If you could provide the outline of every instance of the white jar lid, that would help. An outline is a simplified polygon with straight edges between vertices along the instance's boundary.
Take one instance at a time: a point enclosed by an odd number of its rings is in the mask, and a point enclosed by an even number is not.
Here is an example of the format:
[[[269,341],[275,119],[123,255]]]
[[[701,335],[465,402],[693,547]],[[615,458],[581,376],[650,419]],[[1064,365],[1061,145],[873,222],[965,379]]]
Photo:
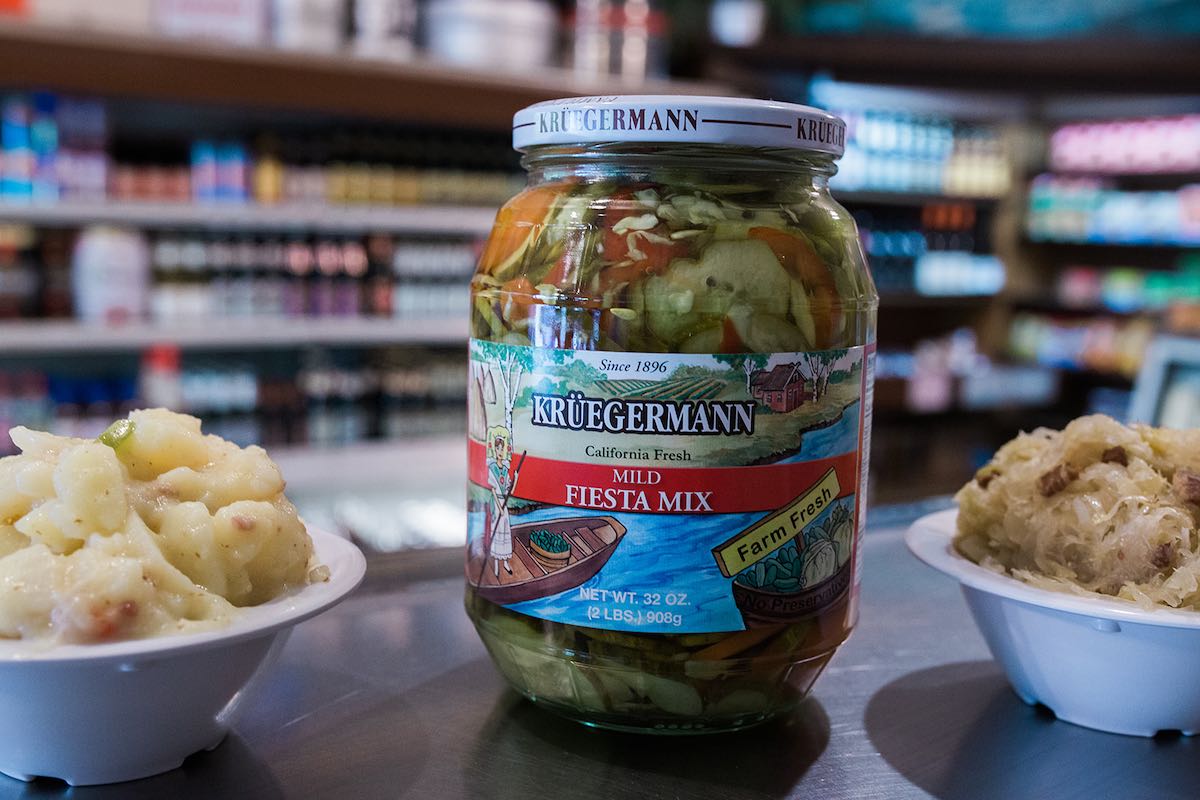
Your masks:
[[[844,150],[845,121],[823,110],[791,103],[739,98],[693,96],[627,95],[619,96],[565,98],[538,103],[518,111],[513,117],[513,146],[518,152],[541,145],[562,145],[607,142],[728,144],[755,147],[793,148],[841,156]]]

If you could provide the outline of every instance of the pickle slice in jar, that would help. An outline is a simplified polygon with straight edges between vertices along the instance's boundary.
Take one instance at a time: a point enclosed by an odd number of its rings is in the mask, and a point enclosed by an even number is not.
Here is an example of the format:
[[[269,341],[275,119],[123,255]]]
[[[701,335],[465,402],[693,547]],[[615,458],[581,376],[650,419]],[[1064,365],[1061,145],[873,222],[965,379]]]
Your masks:
[[[789,301],[789,278],[770,248],[761,241],[745,240],[741,241],[714,241],[704,248],[697,259],[676,259],[662,275],[647,278],[644,291],[648,328],[668,345],[678,346],[696,333],[719,324],[736,302],[754,308],[754,313],[782,317],[787,313]]]
[[[748,306],[740,305],[732,307],[727,317],[728,324],[736,334],[742,346],[731,346],[727,335],[719,352],[739,352],[744,351],[761,353],[802,351],[810,348],[812,339],[806,337],[802,330],[782,317],[756,313]]]
[[[547,185],[527,189],[510,200],[498,213],[493,231],[480,258],[479,270],[503,279],[510,277],[516,273],[526,249],[538,238],[544,222],[551,213],[562,192],[563,187],[558,185]]]
[[[758,227],[748,232],[752,239],[766,243],[789,275],[798,282],[808,296],[807,311],[813,320],[816,347],[822,349],[832,346],[836,341],[841,325],[841,301],[837,284],[832,271],[816,252],[806,238],[789,232],[767,227]]]

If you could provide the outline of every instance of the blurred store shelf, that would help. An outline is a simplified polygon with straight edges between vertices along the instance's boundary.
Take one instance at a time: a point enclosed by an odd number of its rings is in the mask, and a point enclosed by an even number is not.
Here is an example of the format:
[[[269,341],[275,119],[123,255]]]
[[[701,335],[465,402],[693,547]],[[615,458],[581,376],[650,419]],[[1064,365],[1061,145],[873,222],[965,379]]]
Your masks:
[[[1167,252],[1177,252],[1181,249],[1200,249],[1200,240],[1190,235],[1186,238],[1170,239],[1120,240],[1110,239],[1037,236],[1031,233],[1028,238],[1031,244],[1067,248],[1118,248],[1128,250],[1137,250]]]
[[[1167,168],[1156,170],[1143,170],[1111,168],[1062,167],[1055,164],[1052,174],[1064,178],[1101,178],[1119,187],[1134,190],[1159,190],[1174,189],[1182,185],[1200,182],[1200,171],[1189,168],[1175,170]]]
[[[851,205],[912,206],[918,207],[931,204],[952,203],[971,203],[979,205],[997,204],[1002,198],[993,196],[968,196],[934,193],[870,191],[851,190],[841,191],[834,187],[831,192],[836,200],[841,203]]]
[[[50,226],[59,225],[68,226],[101,223],[168,228],[218,228],[225,230],[284,232],[291,230],[334,233],[355,232],[416,233],[479,236],[489,233],[495,216],[495,208],[472,206],[400,206],[396,207],[293,205],[215,204],[63,201],[55,203],[35,204],[0,203],[0,222],[21,222]]]
[[[1194,76],[1200,72],[1200,49],[1189,38],[1154,40],[1126,36],[1119,39],[1084,38],[1032,40],[871,35],[777,36],[751,48],[720,48],[714,53],[712,73],[725,75],[739,67],[749,71],[830,70],[841,80],[901,85],[1010,89],[1032,94],[1074,90],[1109,93],[1131,91],[1169,92],[1175,90],[1195,92]]]
[[[1056,315],[1075,317],[1084,316],[1115,317],[1119,318],[1144,316],[1159,317],[1167,312],[1167,308],[1155,307],[1117,308],[1100,304],[1070,304],[1051,296],[1011,294],[1002,296],[1003,301],[1013,308],[1019,310],[1038,311]]]
[[[9,86],[38,86],[62,91],[347,114],[409,122],[509,130],[513,111],[530,103],[566,96],[612,93],[611,81],[580,80],[567,70],[547,68],[531,72],[486,71],[447,66],[424,59],[401,62],[369,59],[342,53],[326,55],[301,54],[258,47],[246,47],[0,20],[0,81]],[[647,80],[627,89],[648,94],[731,94],[721,85]]]
[[[0,323],[0,355],[13,356],[70,353],[131,351],[158,344],[172,344],[184,349],[224,351],[298,347],[313,345],[338,346],[418,344],[431,345],[452,345],[466,343],[467,321],[458,317],[399,319],[337,318],[259,320],[230,318],[174,324],[134,323],[109,326],[68,321],[10,322]]]
[[[875,411],[881,418],[892,419],[911,416],[925,418],[948,415],[969,414],[1004,414],[1022,409],[1046,407],[1058,400],[1060,370],[1039,364],[1024,364],[985,363],[976,365],[962,374],[912,375],[907,377],[887,376],[877,378],[875,386]],[[930,391],[931,381],[938,385]]]
[[[1015,356],[1005,359],[1006,363],[1016,366],[1043,367],[1057,371],[1065,376],[1071,376],[1083,380],[1118,386],[1127,386],[1132,384],[1135,379],[1135,375],[1113,369],[1103,369],[1059,361],[1045,361]]]
[[[1177,271],[1181,268],[1183,259],[1190,253],[1200,252],[1200,247],[1190,248],[1177,246],[1149,245],[1119,245],[1039,240],[1023,237],[1020,241],[1023,263],[1035,270],[1050,270],[1053,275],[1065,269],[1082,265],[1100,270],[1129,269],[1144,272],[1159,270]]]
[[[959,309],[965,311],[974,311],[996,299],[998,295],[983,293],[976,294],[936,295],[913,293],[885,292],[880,294],[880,307],[899,309],[910,309],[918,311],[928,311],[934,309]]]

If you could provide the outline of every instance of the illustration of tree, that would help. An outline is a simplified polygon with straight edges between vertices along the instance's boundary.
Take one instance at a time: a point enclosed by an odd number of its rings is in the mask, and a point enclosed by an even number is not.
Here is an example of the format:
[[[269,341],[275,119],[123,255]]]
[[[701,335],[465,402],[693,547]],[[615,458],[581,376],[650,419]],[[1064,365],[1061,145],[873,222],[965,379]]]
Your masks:
[[[732,369],[736,370],[740,369],[745,373],[746,388],[747,394],[751,392],[752,377],[755,372],[765,368],[769,358],[768,354],[753,353],[749,354],[734,354],[729,357],[729,363]]]
[[[545,349],[539,354],[543,361],[557,365],[562,365],[568,363],[568,359],[573,360],[572,351],[563,349]]]
[[[473,359],[469,361],[469,370],[470,378],[477,390],[479,397],[488,404],[494,403],[497,399],[494,381],[484,362]]]
[[[474,350],[469,363],[469,390],[470,394],[469,433],[470,437],[481,442],[485,438],[487,424],[487,406],[493,404],[497,401],[496,387],[490,369]]]
[[[574,359],[560,366],[550,369],[546,368],[545,363],[540,366],[541,371],[554,377],[563,379],[577,386],[582,388],[599,381],[608,379],[606,373],[590,366],[578,359]]]
[[[798,363],[801,373],[812,385],[812,400],[815,402],[820,400],[828,390],[830,377],[837,361],[844,355],[844,351],[823,351],[819,352],[805,353]]]
[[[564,395],[570,390],[565,380],[554,381],[547,377],[543,377],[536,385],[526,385],[524,389],[519,392],[517,399],[517,403],[528,404],[532,402],[532,397],[534,393],[546,394],[555,394]]]
[[[513,429],[513,412],[520,388],[521,379],[528,365],[524,362],[529,360],[527,348],[520,348],[510,347],[503,350],[493,362],[497,369],[495,374],[500,386],[504,403],[504,426],[511,433]]]

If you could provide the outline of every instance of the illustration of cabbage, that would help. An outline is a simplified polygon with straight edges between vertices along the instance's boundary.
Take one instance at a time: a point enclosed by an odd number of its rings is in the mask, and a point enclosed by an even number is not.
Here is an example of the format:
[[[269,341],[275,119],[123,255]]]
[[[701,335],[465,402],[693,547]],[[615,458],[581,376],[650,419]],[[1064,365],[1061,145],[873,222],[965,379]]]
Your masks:
[[[852,544],[854,536],[853,526],[848,519],[835,527],[832,532],[832,541],[837,549],[837,559],[839,568],[846,563],[851,554]]]
[[[816,585],[834,576],[850,558],[854,535],[851,512],[848,505],[840,503],[833,507],[827,518],[821,523],[813,525],[806,537],[802,553],[795,542],[791,542],[737,575],[734,580],[744,586],[770,592],[787,593]]]
[[[814,586],[833,576],[836,572],[838,567],[838,556],[837,547],[831,539],[821,538],[812,543],[806,550],[806,555],[802,572],[803,586]]]

